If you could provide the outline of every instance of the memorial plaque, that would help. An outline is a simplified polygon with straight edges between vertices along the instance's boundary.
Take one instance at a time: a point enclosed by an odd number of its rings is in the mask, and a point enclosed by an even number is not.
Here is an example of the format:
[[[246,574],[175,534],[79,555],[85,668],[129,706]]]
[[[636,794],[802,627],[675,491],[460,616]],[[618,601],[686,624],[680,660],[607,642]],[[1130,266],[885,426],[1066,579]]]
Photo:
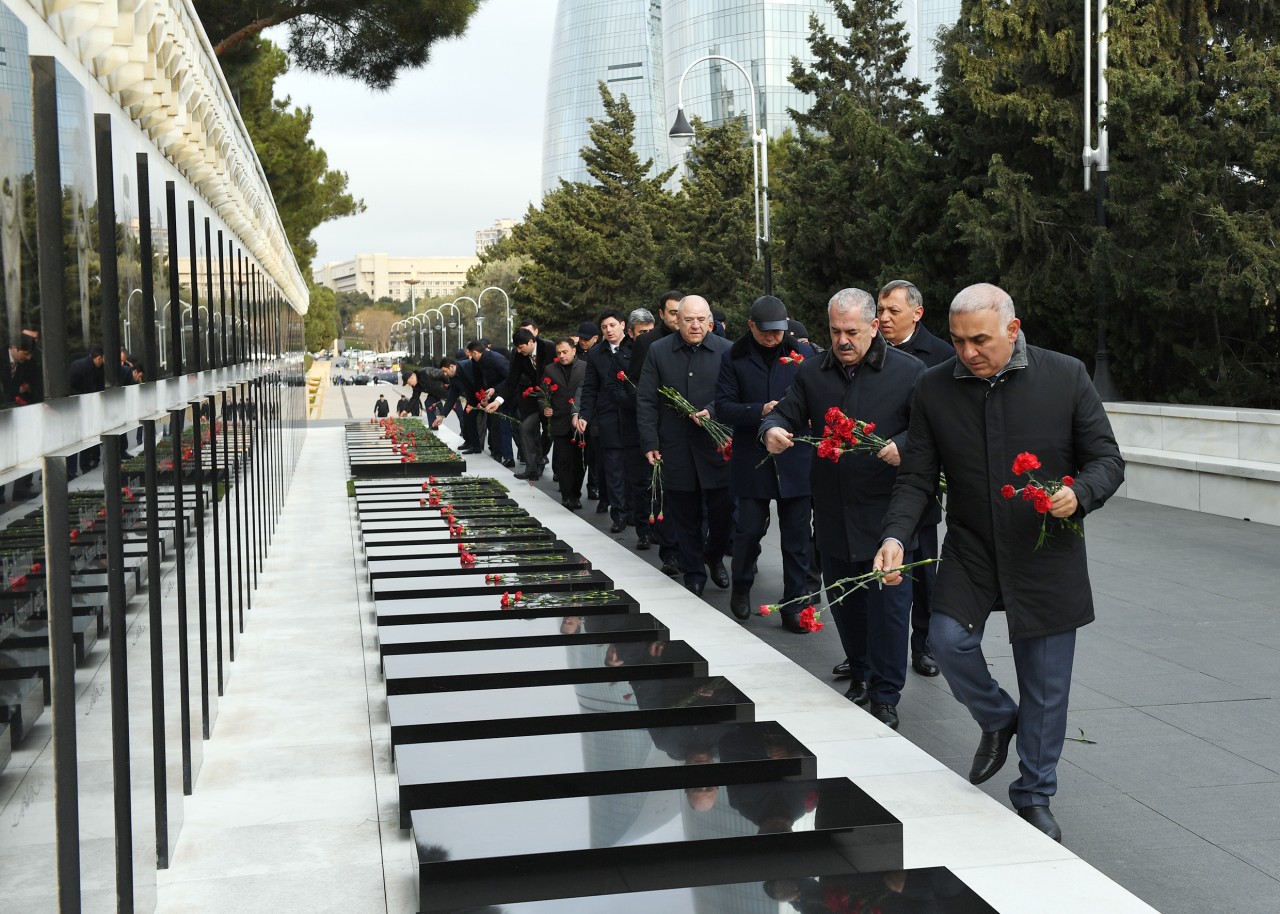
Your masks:
[[[541,527],[523,527],[512,530],[486,528],[468,532],[465,538],[450,536],[448,532],[399,534],[371,534],[365,538],[364,549],[366,557],[371,560],[377,558],[397,558],[429,553],[420,551],[426,549],[435,550],[443,547],[454,555],[462,549],[475,552],[480,546],[492,551],[492,544],[499,543],[519,544],[521,550],[546,548],[550,544],[560,544],[551,530]],[[376,537],[381,542],[373,542]]]
[[[786,876],[735,883],[722,883],[681,888],[503,904],[500,909],[488,909],[497,914],[630,914],[826,914],[999,914],[995,909],[945,867],[881,872],[846,872],[819,876],[807,870]],[[469,906],[430,914],[478,914],[478,909]]]
[[[375,564],[380,565],[384,562],[412,559],[451,556],[455,558],[463,551],[472,552],[478,556],[494,553],[568,552],[572,550],[566,542],[556,539],[548,529],[542,539],[486,540],[466,541],[454,539],[450,542],[438,542],[421,544],[407,543],[391,546],[372,546],[365,549],[365,555],[372,575]]]
[[[488,594],[443,598],[421,598],[375,601],[376,620],[379,626],[393,625],[425,624],[574,615],[593,616],[639,612],[638,602],[626,592],[604,588],[598,590],[573,592],[526,592],[518,603],[510,600],[510,592],[495,587]],[[505,593],[509,603],[503,606]]]
[[[361,535],[365,542],[370,542],[369,538],[370,534],[387,533],[401,533],[402,537],[416,531],[436,531],[447,530],[449,523],[438,518],[429,519],[424,516],[416,519],[391,521],[367,521],[360,524]],[[472,531],[480,531],[488,528],[513,529],[534,527],[541,528],[541,523],[537,519],[527,516],[518,517],[500,517],[472,518],[460,523],[466,536],[470,536]]]
[[[431,507],[423,507],[415,504],[361,515],[360,522],[362,527],[368,529],[371,524],[409,521],[434,520],[447,526],[449,522],[445,514]],[[453,516],[457,522],[466,523],[471,520],[482,518],[522,518],[530,516],[525,509],[516,505],[476,505],[472,507],[460,504],[454,506]]]
[[[777,878],[804,871],[818,876],[902,868],[902,824],[851,781],[839,777],[809,780],[764,782],[418,810],[411,813],[421,912],[554,898],[663,889],[694,881],[714,883]]]
[[[706,660],[684,641],[655,641],[559,645],[438,653],[401,654],[385,657],[384,664],[386,693],[390,696],[426,692],[519,688],[558,684],[707,676]]]
[[[501,803],[567,797],[793,779],[816,778],[816,757],[775,721],[540,735],[536,736],[410,744],[396,747],[395,758],[398,779],[401,828],[408,828],[411,810],[453,805]]]
[[[378,632],[380,655],[384,657],[399,654],[483,650],[579,643],[583,644],[661,640],[669,639],[668,629],[651,615],[642,612],[608,615],[573,615],[542,617],[508,617],[482,621],[380,626]]]
[[[590,569],[591,563],[580,554],[568,551],[557,554],[549,549],[523,554],[502,554],[462,553],[455,549],[452,555],[373,562],[369,562],[369,575],[371,580],[390,578],[405,579],[474,573],[502,575],[530,572],[542,572],[559,570]],[[472,557],[471,563],[464,563],[464,555]]]
[[[754,720],[754,704],[725,677],[706,677],[570,684],[511,689],[476,690],[387,696],[392,745],[421,742],[712,723]]]
[[[441,508],[452,507],[457,515],[466,510],[481,508],[517,507],[518,503],[504,493],[486,493],[479,491],[440,498],[433,505],[431,497],[427,493],[409,491],[399,494],[356,495],[357,510],[362,516],[397,510],[420,510],[435,513],[446,513]]]
[[[372,581],[372,591],[377,601],[424,597],[431,598],[494,594],[499,599],[504,592],[524,591],[557,592],[580,590],[604,590],[612,587],[612,580],[601,572],[594,570],[566,570],[558,571],[502,574],[500,583],[487,580],[485,573],[477,571],[437,577],[384,578]]]
[[[529,517],[513,519],[496,519],[467,522],[460,533],[453,533],[435,523],[425,522],[401,522],[384,526],[374,521],[375,530],[360,529],[360,535],[363,546],[411,542],[444,541],[490,537],[509,538],[526,532],[537,532],[541,535],[546,535],[546,530],[537,519]]]

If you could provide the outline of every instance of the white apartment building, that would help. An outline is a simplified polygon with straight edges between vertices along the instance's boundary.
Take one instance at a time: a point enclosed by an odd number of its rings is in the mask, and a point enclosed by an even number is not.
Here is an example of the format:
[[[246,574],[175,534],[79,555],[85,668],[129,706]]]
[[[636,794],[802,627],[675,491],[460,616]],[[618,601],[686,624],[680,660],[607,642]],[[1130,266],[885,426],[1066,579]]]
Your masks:
[[[464,287],[467,271],[480,261],[474,256],[414,257],[392,257],[386,254],[357,254],[353,260],[328,263],[314,269],[315,282],[339,292],[362,292],[376,300],[385,297],[402,301],[417,300],[452,295]]]
[[[503,238],[511,236],[514,226],[518,223],[513,219],[497,219],[491,228],[477,230],[475,234],[477,255],[481,254],[488,248],[495,244]]]

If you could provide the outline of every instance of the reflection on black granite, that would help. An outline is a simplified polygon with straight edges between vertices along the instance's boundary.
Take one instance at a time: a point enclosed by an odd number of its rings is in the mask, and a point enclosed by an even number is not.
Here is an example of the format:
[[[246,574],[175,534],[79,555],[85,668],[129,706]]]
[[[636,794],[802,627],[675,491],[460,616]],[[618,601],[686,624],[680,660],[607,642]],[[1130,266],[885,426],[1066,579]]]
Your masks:
[[[379,627],[379,645],[382,656],[396,654],[486,650],[555,644],[598,643],[616,639],[640,641],[669,638],[669,632],[657,619],[646,613],[622,613],[608,616],[538,617],[524,615],[499,617],[487,620],[404,625],[383,625]],[[588,625],[587,618],[600,621]]]

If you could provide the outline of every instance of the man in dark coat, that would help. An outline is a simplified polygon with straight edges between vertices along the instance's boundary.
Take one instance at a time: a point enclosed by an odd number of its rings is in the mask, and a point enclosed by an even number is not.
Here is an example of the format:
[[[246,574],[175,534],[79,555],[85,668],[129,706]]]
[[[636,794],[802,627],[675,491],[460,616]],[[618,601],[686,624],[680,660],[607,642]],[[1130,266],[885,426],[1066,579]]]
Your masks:
[[[632,386],[638,388],[648,350],[653,343],[677,331],[678,325],[678,312],[679,302],[684,296],[680,290],[673,289],[665,292],[659,297],[656,325],[648,331],[635,335],[627,375]],[[662,572],[673,578],[680,574],[678,544],[671,524],[664,522],[655,522],[650,531],[652,539],[658,545]],[[653,501],[651,487],[652,477],[651,472],[646,472],[645,488],[640,503],[650,505]],[[648,469],[648,462],[641,451],[644,468]],[[631,394],[634,400],[634,388]]]
[[[451,357],[445,356],[440,360],[439,367],[426,366],[406,374],[406,383],[411,389],[408,412],[415,417],[423,413],[423,400],[425,397],[427,422],[433,425],[435,420],[435,404],[447,399],[450,380],[456,370],[456,364]]]
[[[467,345],[468,358],[473,362],[477,392],[494,389],[506,380],[509,369],[509,363],[506,357],[487,345],[485,340],[472,340]],[[510,424],[506,420],[495,417],[486,417],[490,454],[508,468],[513,468],[515,464],[512,453]]]
[[[462,354],[456,362],[455,374],[449,380],[448,394],[441,409],[441,414],[434,423],[434,427],[439,428],[447,416],[458,408],[460,401],[465,400],[467,407],[460,412],[459,423],[464,446],[458,452],[465,454],[481,453],[482,449],[482,434],[481,417],[483,413],[473,408],[476,398],[476,363],[466,356],[466,350],[459,350]]]
[[[521,327],[515,331],[513,338],[514,351],[506,379],[493,390],[486,410],[492,414],[507,404],[503,412],[518,418],[522,455],[526,465],[524,471],[514,474],[517,479],[532,481],[540,480],[547,458],[541,439],[542,414],[536,395],[525,393],[542,385],[546,369],[554,358],[554,344],[543,345],[528,327]],[[548,346],[551,358],[547,360]]]
[[[989,779],[1003,764],[1016,731],[1021,775],[1010,787],[1010,800],[1021,816],[1056,840],[1062,836],[1048,805],[1056,790],[1056,767],[1064,741],[1076,630],[1094,619],[1084,539],[1062,522],[1067,518],[1079,524],[1111,496],[1123,481],[1124,465],[1106,413],[1082,363],[1061,354],[1027,345],[1007,292],[984,283],[962,290],[951,304],[950,329],[958,359],[930,369],[921,381],[910,427],[910,442],[897,481],[875,567],[888,570],[903,563],[904,547],[932,502],[939,471],[945,468],[948,481],[947,528],[934,598],[929,642],[951,690],[984,731],[969,777],[975,785]],[[991,676],[980,645],[989,613],[1005,610],[1022,704],[1017,703]],[[1002,497],[1004,485],[1024,487],[1029,479],[1011,471],[1016,457],[1025,452],[1039,458],[1033,477],[1043,482],[1074,478],[1051,495],[1047,517],[1021,498]],[[1051,537],[1041,549],[1036,546],[1043,523]],[[896,574],[884,578],[887,585],[900,580]]]
[[[625,531],[628,520],[625,481],[626,440],[619,406],[609,394],[611,381],[628,363],[620,353],[626,335],[623,315],[615,310],[607,310],[599,316],[598,323],[603,339],[588,352],[577,427],[581,433],[593,436],[598,455],[598,476],[600,504],[607,504],[612,521],[611,534]]]
[[[922,295],[915,285],[905,280],[893,280],[883,286],[878,297],[878,314],[882,334],[892,347],[916,356],[929,368],[954,358],[955,352],[951,345],[933,335],[921,321],[924,309]],[[928,637],[931,596],[936,578],[936,566],[928,565],[913,572],[913,598],[911,618],[911,666],[918,674],[928,677],[938,676],[939,669],[928,647]],[[941,521],[941,490],[926,514],[917,533],[916,544],[908,556],[908,564],[938,558],[938,526]]]
[[[572,510],[580,510],[585,466],[583,450],[574,436],[582,389],[587,370],[586,360],[578,357],[577,345],[573,339],[566,337],[555,344],[557,357],[555,362],[546,368],[546,376],[551,379],[556,388],[551,395],[551,408],[542,410],[549,423],[553,446],[552,458],[553,470],[561,492],[563,506]]]
[[[784,302],[773,296],[763,296],[752,304],[747,334],[736,341],[722,360],[716,398],[717,418],[733,428],[734,447],[730,464],[730,490],[737,500],[737,523],[734,536],[730,609],[739,620],[748,620],[752,609],[750,593],[760,552],[760,543],[768,527],[771,500],[777,503],[783,558],[783,604],[804,596],[808,567],[811,514],[810,477],[812,448],[790,449],[773,461],[758,440],[761,421],[773,410],[794,380],[802,361],[815,355],[813,349],[787,333],[788,324]],[[805,606],[796,604],[784,606],[781,623],[789,632],[806,633],[797,618]]]
[[[87,355],[71,362],[68,368],[69,378],[69,390],[72,395],[81,395],[105,391],[105,356],[101,348],[94,346]],[[72,479],[78,476],[82,465],[85,472],[99,465],[100,461],[100,446],[94,445],[77,454],[68,457],[68,478]]]
[[[715,585],[726,589],[731,581],[722,561],[728,546],[733,505],[728,486],[728,464],[699,420],[711,417],[722,357],[732,344],[711,332],[711,313],[708,303],[701,296],[689,295],[679,304],[679,331],[655,342],[648,350],[637,393],[637,413],[641,445],[651,466],[661,461],[665,494],[663,510],[671,515],[680,549],[679,558],[686,588],[699,595],[704,591],[708,569]],[[683,396],[696,410],[690,417],[671,408],[659,390],[668,386]],[[703,540],[703,498],[706,503],[707,537]]]
[[[386,399],[385,395],[380,394],[374,405],[374,418],[385,418],[389,417],[391,409],[391,404]]]
[[[826,426],[826,412],[836,406],[850,419],[874,423],[874,434],[890,442],[875,453],[846,453],[837,460],[814,459],[811,480],[812,490],[822,495],[814,501],[815,530],[827,595],[854,679],[845,696],[857,704],[868,703],[871,713],[892,729],[899,723],[896,709],[906,676],[911,588],[863,587],[850,591],[832,586],[837,582],[869,573],[878,547],[900,457],[905,452],[912,395],[925,366],[918,360],[889,346],[878,330],[875,299],[863,290],[847,289],[837,293],[828,305],[832,348],[821,357],[803,363],[790,390],[762,423],[763,442],[776,455],[795,445],[791,436]]]
[[[619,412],[619,422],[623,443],[626,510],[637,531],[636,549],[642,551],[650,549],[653,541],[653,525],[649,519],[651,504],[649,488],[652,476],[651,469],[640,446],[635,397],[636,389],[627,377],[634,354],[635,341],[637,337],[653,328],[655,320],[649,310],[634,309],[627,317],[626,334],[614,355],[622,376],[617,373],[609,380],[609,395]],[[674,566],[676,555],[674,545],[664,547],[660,544],[660,556],[665,563],[669,558]]]

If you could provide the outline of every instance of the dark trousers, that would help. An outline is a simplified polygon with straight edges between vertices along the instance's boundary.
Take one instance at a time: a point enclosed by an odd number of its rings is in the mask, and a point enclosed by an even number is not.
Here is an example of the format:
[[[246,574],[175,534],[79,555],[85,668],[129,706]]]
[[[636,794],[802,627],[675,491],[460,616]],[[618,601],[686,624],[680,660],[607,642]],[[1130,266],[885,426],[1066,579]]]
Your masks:
[[[589,428],[586,437],[585,459],[587,488],[595,488],[599,487],[600,469],[600,461],[602,449],[599,445],[595,431]]]
[[[528,472],[540,475],[547,461],[547,456],[543,448],[541,438],[542,434],[541,417],[538,413],[531,413],[520,421],[519,430],[523,458]]]
[[[480,412],[476,410],[468,412],[462,412],[459,417],[460,427],[465,446],[475,450],[480,450],[482,446],[482,435],[480,425]]]
[[[571,434],[553,436],[552,467],[557,480],[562,499],[575,501],[581,498],[585,467],[583,451]]]
[[[686,587],[704,586],[708,573],[705,565],[722,561],[728,548],[733,501],[727,487],[696,491],[667,491],[665,510],[667,521],[672,523],[677,543],[678,558]],[[703,534],[704,515],[703,508],[704,497],[707,508],[706,516],[707,534],[704,541]]]
[[[801,597],[810,591],[806,590],[809,559],[809,538],[811,511],[810,495],[793,498],[781,498],[776,500],[780,531],[783,566],[783,602]],[[761,541],[769,526],[771,500],[739,497],[737,501],[737,520],[733,543],[732,584],[734,590],[749,591],[756,577],[756,563],[761,553]],[[787,613],[798,613],[805,607],[798,605],[785,608]]]
[[[627,449],[598,447],[600,476],[597,479],[601,498],[609,505],[611,518],[615,521],[624,520],[626,516],[626,471]]]
[[[1020,778],[1010,786],[1009,795],[1014,808],[1049,804],[1050,799],[1056,792],[1056,767],[1064,744],[1076,635],[1075,630],[1048,636],[1021,639],[1011,642],[1021,703],[1016,702],[993,678],[982,651],[983,626],[970,631],[948,615],[934,614],[931,621],[930,642],[936,659],[955,698],[963,704],[983,730],[988,732],[1003,728],[1016,717]]]
[[[489,436],[489,448],[491,453],[499,459],[506,460],[513,459],[511,422],[496,415],[488,415],[486,420]],[[508,416],[514,417],[515,413],[506,411],[507,404],[503,403],[498,410]]]
[[[625,509],[635,525],[638,534],[648,534],[650,527],[649,518],[652,508],[649,489],[652,472],[652,468],[637,444],[624,449]]]
[[[894,587],[865,586],[854,590],[834,589],[832,585],[840,580],[865,574],[872,570],[872,560],[850,561],[824,553],[822,559],[828,601],[855,681],[866,680],[871,702],[897,705],[906,676],[912,584],[909,579]]]
[[[913,597],[911,616],[911,649],[912,653],[929,651],[928,642],[931,611],[931,599],[936,580],[936,565],[927,565],[912,571]],[[918,530],[915,548],[908,552],[907,564],[938,558],[938,525],[928,525]]]

